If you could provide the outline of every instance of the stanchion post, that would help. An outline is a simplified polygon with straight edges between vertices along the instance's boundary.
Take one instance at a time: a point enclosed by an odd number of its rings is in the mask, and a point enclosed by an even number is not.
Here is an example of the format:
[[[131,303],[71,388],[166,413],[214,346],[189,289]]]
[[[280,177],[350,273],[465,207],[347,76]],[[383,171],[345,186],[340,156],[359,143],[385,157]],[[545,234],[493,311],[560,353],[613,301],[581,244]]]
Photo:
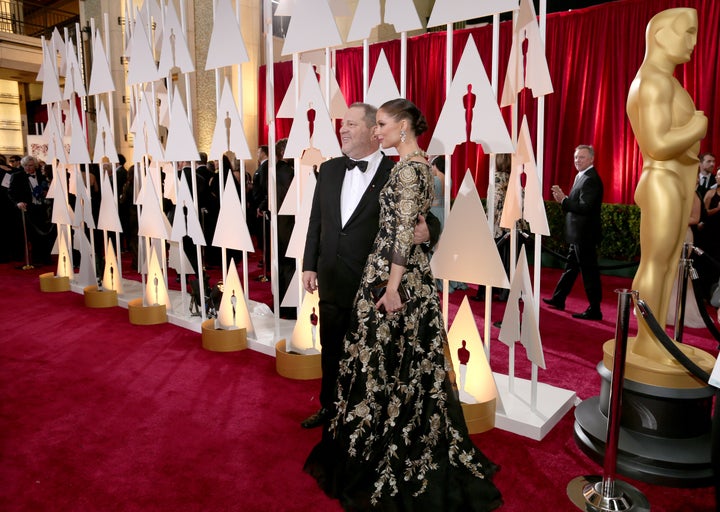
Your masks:
[[[578,507],[589,512],[646,512],[650,510],[648,501],[638,489],[628,483],[616,480],[617,454],[619,442],[623,384],[631,305],[633,297],[637,299],[637,292],[632,290],[618,289],[618,310],[616,323],[615,344],[611,385],[608,408],[606,442],[602,477],[594,476],[576,477],[568,486],[568,495]]]
[[[267,212],[262,212],[263,235],[262,244],[262,274],[259,279],[260,282],[267,282],[268,280],[266,273],[267,259],[267,246],[266,242],[267,238]]]
[[[679,263],[676,299],[676,306],[674,332],[675,341],[682,342],[684,327],[685,308],[687,296],[688,282],[692,261],[690,257],[692,250],[692,245],[685,243],[683,246],[682,256]]]
[[[25,257],[25,265],[21,268],[24,270],[33,269],[34,267],[30,261],[29,244],[28,240],[26,220],[26,211],[21,209],[22,225],[23,225]]]

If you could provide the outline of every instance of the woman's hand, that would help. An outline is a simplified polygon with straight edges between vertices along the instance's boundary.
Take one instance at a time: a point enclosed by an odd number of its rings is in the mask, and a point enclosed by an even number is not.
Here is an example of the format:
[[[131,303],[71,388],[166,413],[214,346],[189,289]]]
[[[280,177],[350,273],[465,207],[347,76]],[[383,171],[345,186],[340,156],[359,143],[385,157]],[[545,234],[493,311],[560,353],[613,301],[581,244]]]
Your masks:
[[[397,289],[392,289],[388,287],[383,295],[380,299],[376,304],[376,308],[381,312],[394,313],[402,309],[403,305],[399,294]]]

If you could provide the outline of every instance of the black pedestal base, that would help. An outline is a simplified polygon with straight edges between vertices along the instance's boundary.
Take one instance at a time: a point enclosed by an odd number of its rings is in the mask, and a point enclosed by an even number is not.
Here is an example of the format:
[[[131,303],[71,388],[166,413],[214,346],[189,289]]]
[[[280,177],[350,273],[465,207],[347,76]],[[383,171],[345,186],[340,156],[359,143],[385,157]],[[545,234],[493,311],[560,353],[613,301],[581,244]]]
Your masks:
[[[616,467],[618,473],[638,480],[654,484],[675,487],[701,487],[713,485],[714,481],[711,463],[711,439],[710,420],[713,389],[669,389],[625,381],[623,392],[623,406]],[[574,438],[579,448],[594,461],[603,466],[607,433],[607,402],[609,393],[605,392],[609,382],[610,372],[600,363],[597,368],[603,379],[603,390],[600,395],[583,401],[575,410]],[[670,424],[662,418],[676,418]],[[686,425],[684,433],[681,425]]]

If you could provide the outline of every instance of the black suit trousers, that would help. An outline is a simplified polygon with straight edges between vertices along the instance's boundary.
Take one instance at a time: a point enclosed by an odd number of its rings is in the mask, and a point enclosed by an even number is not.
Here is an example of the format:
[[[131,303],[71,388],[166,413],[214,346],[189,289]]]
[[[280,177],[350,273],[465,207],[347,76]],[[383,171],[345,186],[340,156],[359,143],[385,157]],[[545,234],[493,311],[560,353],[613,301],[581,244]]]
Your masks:
[[[320,333],[320,341],[322,349],[321,357],[322,379],[321,383],[320,400],[321,406],[330,410],[334,410],[333,402],[336,398],[335,389],[338,375],[339,363],[344,351],[344,339],[349,326],[353,308],[344,308],[334,303],[324,302],[320,300],[319,305]]]
[[[590,307],[599,311],[601,302],[602,294],[596,247],[594,243],[590,243],[580,244],[570,244],[567,260],[564,271],[556,287],[552,297],[555,302],[564,304],[566,298],[571,291],[578,274],[582,274],[583,282]]]

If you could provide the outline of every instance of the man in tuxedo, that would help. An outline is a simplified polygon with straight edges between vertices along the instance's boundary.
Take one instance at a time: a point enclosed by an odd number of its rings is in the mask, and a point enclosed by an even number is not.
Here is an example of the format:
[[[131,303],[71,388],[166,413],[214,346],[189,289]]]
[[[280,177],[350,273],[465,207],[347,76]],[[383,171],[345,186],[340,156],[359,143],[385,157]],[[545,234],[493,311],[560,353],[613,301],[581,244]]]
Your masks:
[[[569,247],[566,266],[551,298],[543,298],[544,302],[559,310],[564,310],[566,298],[570,292],[579,273],[582,273],[583,282],[589,305],[585,312],[573,314],[575,318],[591,320],[602,320],[602,314],[600,306],[602,293],[596,248],[601,238],[601,207],[603,196],[603,184],[593,165],[594,153],[592,146],[579,144],[574,153],[575,167],[578,172],[570,193],[566,195],[559,186],[553,184],[552,191],[554,199],[561,204],[562,209],[565,213],[565,237]]]
[[[50,221],[50,211],[45,199],[49,185],[38,171],[38,162],[33,156],[27,155],[21,159],[21,170],[12,174],[8,192],[9,199],[14,203],[19,213],[16,217],[19,229],[24,229],[30,246],[33,263],[40,265],[51,263],[51,252],[53,236],[52,232],[53,227]]]
[[[379,194],[389,177],[394,162],[379,151],[375,131],[376,107],[361,103],[353,103],[345,114],[339,133],[344,156],[331,159],[320,166],[310,217],[303,260],[303,286],[310,294],[319,289],[319,312],[322,377],[320,397],[321,409],[300,424],[305,428],[313,428],[322,425],[332,412],[339,362],[343,352],[343,340],[349,325],[354,299],[359,287],[363,270],[379,228]],[[415,244],[421,244],[426,251],[438,240],[441,229],[439,220],[430,213],[426,221],[421,216],[415,229]]]
[[[702,200],[707,192],[716,185],[715,170],[715,165],[716,161],[715,156],[711,153],[707,152],[699,155],[698,158],[700,162],[699,165],[699,171],[697,191]]]

